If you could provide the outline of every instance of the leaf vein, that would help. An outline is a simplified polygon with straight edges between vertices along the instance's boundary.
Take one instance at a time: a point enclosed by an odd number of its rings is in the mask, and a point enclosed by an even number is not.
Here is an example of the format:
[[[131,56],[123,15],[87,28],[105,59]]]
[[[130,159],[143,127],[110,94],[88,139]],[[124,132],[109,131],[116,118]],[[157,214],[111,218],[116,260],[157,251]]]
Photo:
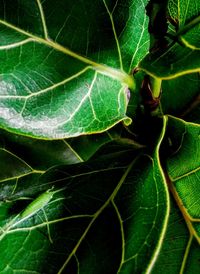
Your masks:
[[[45,18],[44,11],[41,3],[40,0],[36,0],[39,10],[41,18],[43,29],[45,39],[48,39],[48,32],[46,23]]]

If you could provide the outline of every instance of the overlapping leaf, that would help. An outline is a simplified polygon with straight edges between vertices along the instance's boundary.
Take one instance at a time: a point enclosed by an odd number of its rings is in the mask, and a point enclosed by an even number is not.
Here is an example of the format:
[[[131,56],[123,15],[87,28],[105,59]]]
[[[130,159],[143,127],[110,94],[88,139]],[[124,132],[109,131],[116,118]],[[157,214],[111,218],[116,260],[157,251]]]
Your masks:
[[[190,113],[198,104],[199,100],[198,99],[200,87],[200,77],[199,73],[193,73],[195,74],[186,75],[169,80],[163,81],[162,86],[162,91],[161,102],[163,111],[165,114],[169,114],[174,115],[180,117],[184,117]],[[193,122],[192,118],[190,121]]]
[[[51,141],[33,139],[3,131],[0,134],[0,273],[125,273],[197,273],[199,268],[200,216],[199,189],[199,158],[199,126],[172,117],[156,118],[140,116],[129,133],[124,134],[121,126],[102,135],[82,136],[76,138]],[[51,0],[39,1],[0,1],[0,57],[1,65],[0,94],[0,126],[12,132],[44,138],[61,138],[103,131],[126,118],[127,103],[130,102],[128,113],[133,114],[140,103],[139,98],[129,100],[129,89],[133,88],[133,79],[129,74],[134,66],[145,56],[148,49],[147,20],[145,13],[146,0],[134,0],[56,1]],[[139,66],[152,75],[165,79],[200,70],[199,53],[196,49],[199,32],[197,26],[189,30],[190,22],[198,16],[199,4],[195,1],[175,1],[169,0],[171,21],[178,19],[177,31],[188,28],[186,32],[178,33],[186,47],[174,43],[165,53],[158,52],[148,55]],[[197,102],[199,85],[198,73],[163,83],[163,100],[164,112],[187,116],[191,115],[190,121],[199,121]],[[169,217],[169,200],[166,180],[173,196],[171,203],[171,213]],[[139,90],[144,72],[137,73]],[[160,161],[160,155],[166,172],[164,176]],[[87,162],[76,163],[90,158],[97,151],[96,155]],[[29,211],[29,215],[23,218],[23,210]],[[134,139],[141,141],[146,147],[139,145]],[[192,41],[191,31],[197,34]],[[190,7],[184,12],[186,6]]]
[[[174,133],[173,133],[171,141],[176,150],[175,151],[168,161],[168,171],[174,187],[183,204],[187,211],[188,217],[194,220],[200,218],[199,205],[200,205],[199,200],[200,178],[199,179],[200,165],[200,144],[199,140],[200,136],[200,126],[195,124],[182,122],[175,119],[170,119],[169,126]],[[179,169],[174,167],[179,163]],[[187,159],[187,162],[184,161],[184,159]]]
[[[166,52],[158,52],[147,55],[142,61],[139,66],[143,70],[147,73],[155,77],[166,79],[170,79],[186,74],[200,71],[200,55],[198,50],[192,50],[188,48],[182,46],[177,43],[170,45]]]
[[[30,4],[26,0],[16,1],[0,1],[0,33],[1,37],[0,52],[1,67],[0,72],[1,77],[0,88],[0,126],[18,133],[45,138],[57,138],[70,137],[84,134],[104,131],[123,119],[130,123],[126,116],[127,100],[126,87],[134,88],[133,77],[128,74],[133,66],[139,62],[148,50],[147,27],[147,20],[144,10],[147,0],[137,1],[101,1],[97,0],[84,2],[64,1],[35,1]]]
[[[192,107],[185,117],[186,120],[189,121],[200,124],[200,96],[198,96],[196,100],[197,104]]]
[[[1,151],[7,151],[7,155],[9,154],[16,158],[21,159],[24,163],[24,164],[29,166],[29,169],[47,170],[49,168],[55,165],[64,164],[69,164],[76,163],[82,161],[82,159],[78,152],[72,149],[66,140],[61,140],[47,141],[35,139],[30,138],[19,135],[9,133],[2,130],[0,133],[0,137]],[[6,162],[7,157],[5,154],[2,158],[2,163]],[[9,168],[10,172],[14,167],[13,163],[11,163]],[[2,169],[2,173],[6,171],[6,169]]]
[[[171,209],[169,221],[166,235],[164,239],[162,247],[154,267],[151,274],[164,273],[182,273],[188,273],[186,274],[194,273],[198,273],[199,267],[199,246],[195,239],[191,241],[188,229],[182,216],[173,199],[171,201]],[[186,252],[189,251],[189,254]]]
[[[173,201],[172,213],[167,233],[154,273],[156,273],[157,267],[161,267],[161,264],[167,267],[169,272],[179,273],[193,273],[198,272],[199,266],[198,257],[200,250],[200,201],[199,197],[200,185],[200,144],[199,140],[200,136],[200,126],[192,123],[187,123],[179,119],[169,117],[168,126],[168,136],[171,146],[171,154],[167,161],[167,171],[169,175],[169,186],[173,197],[179,210],[174,208],[174,203]],[[175,250],[179,252],[179,256],[173,255]]]
[[[169,0],[168,5],[169,14],[171,21],[175,23],[174,24],[177,30],[177,34],[179,38],[186,46],[192,48],[190,49],[195,49],[200,50],[199,42],[200,40],[200,33],[199,29],[200,19],[200,4],[198,0],[191,1],[187,0]]]
[[[0,247],[1,254],[0,271],[26,271],[44,273],[85,273],[89,272],[102,273],[119,273],[140,272],[151,269],[159,252],[166,228],[169,209],[168,195],[158,156],[159,147],[165,132],[165,123],[155,152],[152,156],[140,151],[133,150],[131,146],[123,150],[115,149],[107,149],[107,154],[99,152],[99,159],[71,166],[60,166],[50,170],[33,181],[29,178],[30,186],[26,185],[26,197],[29,189],[32,198],[45,190],[51,189],[53,185],[55,190],[59,190],[48,203],[40,211],[25,219],[20,218],[20,213],[31,201],[19,200],[15,202],[4,200],[1,204],[1,224]],[[16,195],[23,191],[26,182],[21,180],[15,189]],[[6,246],[9,246],[9,252],[7,252]],[[145,167],[145,171],[141,167]]]
[[[185,0],[185,1],[174,0],[170,0],[168,4],[169,14],[169,19],[175,26],[174,38],[170,40],[167,48],[159,50],[148,55],[144,58],[140,64],[140,68],[147,72],[150,75],[164,79],[170,79],[182,75],[189,73],[196,72],[200,72],[200,59],[199,48],[200,30],[199,26],[200,20],[200,5],[198,0],[192,1]]]
[[[12,173],[15,165],[13,159],[17,159],[22,162],[28,167],[28,172],[33,169],[45,171],[53,166],[64,164],[72,164],[88,160],[92,156],[104,145],[109,142],[112,147],[113,140],[119,144],[123,144],[128,146],[132,146],[132,148],[138,149],[142,147],[140,144],[131,139],[133,137],[128,132],[124,126],[121,124],[101,134],[95,134],[87,136],[81,136],[74,138],[59,140],[40,140],[19,135],[10,133],[3,130],[0,133],[1,155],[1,163],[7,165],[8,161],[8,154],[13,161],[9,163],[13,168],[2,168],[2,174],[6,179],[10,177],[6,172],[7,171]]]

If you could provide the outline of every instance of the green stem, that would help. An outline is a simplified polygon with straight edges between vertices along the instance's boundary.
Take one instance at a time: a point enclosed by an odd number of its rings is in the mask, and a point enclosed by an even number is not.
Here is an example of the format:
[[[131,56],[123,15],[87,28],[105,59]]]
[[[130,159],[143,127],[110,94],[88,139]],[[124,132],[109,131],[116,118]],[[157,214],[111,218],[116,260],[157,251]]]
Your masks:
[[[150,114],[152,116],[162,116],[162,110],[160,104],[161,90],[161,86],[162,80],[158,78],[153,77],[149,75],[145,75],[144,79],[142,84],[140,94],[141,92],[142,103],[144,107],[146,113]]]
[[[150,76],[150,81],[151,91],[154,99],[158,99],[159,101],[158,107],[153,111],[151,112],[152,116],[161,116],[163,115],[162,108],[160,100],[161,94],[161,88],[162,80],[159,78],[157,78]]]
[[[150,76],[150,82],[152,94],[154,98],[159,98],[161,93],[161,88],[162,80],[159,78],[157,78]]]

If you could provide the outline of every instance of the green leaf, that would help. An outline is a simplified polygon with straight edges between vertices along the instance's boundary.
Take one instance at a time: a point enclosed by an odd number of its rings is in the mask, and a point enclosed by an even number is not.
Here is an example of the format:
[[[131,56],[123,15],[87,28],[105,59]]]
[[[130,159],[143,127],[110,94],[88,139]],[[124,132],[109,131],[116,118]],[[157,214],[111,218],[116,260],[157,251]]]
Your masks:
[[[137,3],[129,0],[125,6],[122,1],[91,1],[74,3],[74,1],[35,1],[30,4],[25,1],[0,1],[0,5],[3,7],[0,12],[0,29],[1,33],[0,56],[1,66],[0,73],[1,77],[0,88],[0,126],[13,132],[43,138],[63,138],[104,131],[123,120],[129,124],[131,120],[126,115],[127,101],[126,87],[134,89],[134,78],[129,74],[132,68],[146,55],[148,48],[147,18],[144,11],[147,0],[143,0],[139,8]]]
[[[169,221],[166,234],[163,243],[162,247],[154,267],[151,273],[153,274],[162,273],[188,273],[186,274],[194,273],[198,273],[199,267],[199,247],[198,243],[194,240],[190,241],[189,231],[188,230],[184,220],[178,208],[173,199],[171,199],[171,208]],[[189,253],[187,257],[187,248],[189,248]]]
[[[179,254],[181,255],[176,257],[176,264],[174,265],[174,269],[179,268],[179,273],[196,273],[195,269],[199,269],[198,255],[200,251],[200,202],[199,200],[200,182],[199,178],[200,174],[200,144],[199,140],[200,136],[200,126],[196,124],[184,122],[184,121],[173,117],[169,117],[168,124],[168,129],[166,137],[168,138],[170,145],[170,149],[168,149],[169,155],[166,162],[166,171],[169,177],[168,184],[170,190],[178,208],[179,208],[179,217],[177,217],[177,213],[175,213],[176,217],[171,216],[171,223],[173,223],[174,232],[172,233],[169,223],[168,232],[166,236],[166,244],[164,240],[163,254],[161,250],[161,263],[163,263],[165,259],[163,258],[164,254],[170,250],[176,250],[176,248],[180,249]],[[172,249],[169,238],[170,236],[171,240],[176,239],[174,245],[176,246]],[[179,237],[183,237],[182,244],[178,239]],[[179,218],[180,227],[176,225]],[[180,214],[182,214],[183,219],[180,220]],[[184,231],[187,226],[188,232]],[[160,265],[159,260],[158,263]]]
[[[168,5],[168,7],[169,15],[176,25],[177,30],[177,34],[176,35],[181,41],[183,43],[188,47],[192,49],[195,49],[200,50],[199,42],[200,36],[199,28],[200,18],[200,2],[197,0],[192,1],[186,0],[169,0]]]
[[[199,124],[200,124],[200,97],[199,95],[196,99],[196,100],[192,106],[191,104],[191,108],[189,112],[187,114],[186,112],[185,119],[186,121],[193,122]]]
[[[82,161],[82,159],[78,152],[74,151],[66,140],[50,140],[50,141],[34,139],[19,135],[14,134],[1,130],[0,133],[0,142],[2,151],[7,151],[7,155],[9,154],[16,158],[21,159],[22,162],[32,168],[32,169],[45,170],[53,166],[63,164],[71,164],[76,163]],[[13,164],[10,164],[10,166],[8,165],[10,171],[14,168]],[[3,159],[2,157],[2,164],[4,159],[8,158],[5,155]],[[6,168],[1,171],[5,172]]]
[[[89,160],[101,147],[108,143],[112,143],[113,140],[121,140],[121,134],[123,127],[124,126],[120,124],[101,134],[96,134],[81,136],[75,138],[71,138],[64,141],[78,154],[78,156],[84,161]]]
[[[162,109],[165,114],[175,115],[176,116],[184,118],[188,114],[197,106],[200,87],[200,77],[199,73],[193,73],[195,74],[185,75],[174,79],[168,80],[162,82],[162,94],[161,99]]]
[[[64,164],[72,164],[88,160],[101,147],[105,144],[110,142],[111,143],[115,140],[120,143],[125,142],[123,143],[131,144],[136,147],[141,148],[141,145],[131,140],[127,133],[122,124],[120,124],[104,133],[100,134],[96,134],[85,136],[81,136],[74,138],[59,140],[42,140],[20,135],[10,133],[3,130],[0,131],[0,142],[3,148],[7,150],[11,154],[13,154],[20,158],[34,169],[45,170],[52,167],[52,166]]]
[[[163,79],[170,79],[190,73],[199,72],[200,70],[200,55],[198,50],[192,50],[188,48],[182,46],[177,43],[173,44],[173,43],[163,52],[155,52],[148,55],[140,62],[139,67],[141,69],[151,76],[156,77]]]
[[[41,205],[41,209],[24,219],[20,217],[24,209],[29,209],[33,202],[24,200],[18,200],[14,202],[3,201],[0,207],[1,219],[0,251],[1,255],[0,272],[17,271],[47,273],[141,273],[145,271],[151,271],[161,247],[167,224],[169,209],[169,199],[164,176],[159,162],[159,148],[165,133],[166,121],[164,117],[163,130],[157,138],[157,146],[152,155],[143,150],[135,151],[130,147],[123,150],[123,146],[119,149],[107,148],[107,154],[103,153],[87,162],[69,166],[58,166],[41,175],[33,182],[29,177],[29,186],[25,185],[28,192],[32,193],[31,197],[34,197],[37,207]],[[41,198],[35,199],[40,194],[44,194],[46,189],[55,193],[46,205]],[[16,195],[23,192],[25,181],[21,180],[15,190]]]
[[[124,70],[130,73],[132,72],[133,68],[137,67],[138,63],[142,60],[149,50],[149,46],[150,42],[149,40],[148,25],[148,18],[146,15],[145,8],[148,2],[148,1],[144,0],[138,1],[128,0],[130,1],[126,1],[120,0],[122,1],[118,1],[113,14],[114,15],[122,20],[123,20],[122,15],[124,9],[124,16],[128,16],[126,21],[127,23],[124,28],[119,37],[119,42],[121,49],[123,64]],[[121,21],[121,25],[123,25],[124,21]]]
[[[168,163],[169,161],[168,171],[172,180],[178,180],[179,176],[180,178],[184,177],[188,178],[187,174],[192,176],[195,175],[195,171],[199,171],[198,170],[200,164],[200,160],[199,153],[200,153],[199,146],[199,142],[200,126],[196,124],[186,122],[180,119],[172,117],[169,117],[168,125],[169,131],[169,136],[172,147],[173,153],[171,157],[169,158]],[[180,167],[176,170],[175,166],[178,161]],[[185,163],[185,159],[187,159],[187,166]],[[194,170],[194,175],[193,173]]]
[[[149,54],[140,62],[139,67],[147,73],[154,77],[157,77],[163,79],[171,79],[186,74],[200,71],[200,59],[199,48],[200,30],[199,26],[200,20],[200,4],[198,0],[191,1],[187,0],[170,0],[168,3],[169,19],[171,23],[168,33],[172,36],[172,43],[168,38],[168,44],[167,48],[161,49],[157,51],[153,52]],[[175,27],[174,32],[171,32],[172,23]]]
[[[10,178],[22,176],[31,172],[32,172],[32,168],[25,162],[16,155],[6,149],[5,147],[1,146],[0,149],[0,160],[1,164],[0,175],[0,181],[9,180]]]
[[[136,141],[133,137],[133,133],[122,123],[117,125],[111,129],[101,134],[97,134],[75,137],[77,138],[71,138],[64,141],[70,146],[70,147],[79,157],[81,159],[84,161],[89,160],[96,152],[99,153],[99,150],[104,152],[100,152],[107,154],[107,148],[106,144],[108,145],[109,143],[109,148],[112,147],[117,147],[120,149],[121,145],[123,147],[130,147],[133,149],[139,149],[144,148],[144,146]]]

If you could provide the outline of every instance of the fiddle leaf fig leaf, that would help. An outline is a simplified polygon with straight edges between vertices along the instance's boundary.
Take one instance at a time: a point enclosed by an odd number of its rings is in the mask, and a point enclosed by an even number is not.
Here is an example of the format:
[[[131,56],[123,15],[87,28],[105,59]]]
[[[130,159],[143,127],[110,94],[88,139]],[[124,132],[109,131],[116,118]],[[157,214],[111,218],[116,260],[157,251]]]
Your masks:
[[[149,54],[140,62],[139,67],[148,74],[154,77],[166,80],[170,79],[187,74],[196,72],[200,72],[200,55],[198,50],[191,50],[190,48],[184,47],[177,43],[173,43],[169,45],[167,50],[163,52],[160,51]]]
[[[200,2],[197,0],[192,1],[186,0],[170,0],[168,3],[168,18],[172,24],[170,26],[174,25],[175,30],[171,33],[169,30],[169,35],[172,39],[165,40],[169,42],[165,47],[158,50],[149,54],[140,62],[139,67],[143,70],[148,74],[162,79],[171,79],[186,74],[200,71],[200,56],[199,52],[200,48],[199,46],[200,34]]]
[[[0,273],[94,274],[134,274],[181,273],[188,274],[199,273],[200,265],[200,127],[198,123],[200,118],[200,53],[200,1],[178,0],[75,0],[0,0],[0,175]]]
[[[192,74],[186,75],[169,80],[163,81],[162,88],[162,95],[161,99],[162,109],[165,114],[175,115],[176,116],[180,117],[184,117],[190,113],[199,103],[200,78],[200,74],[199,73],[196,73]],[[190,92],[187,91],[189,90]]]
[[[163,130],[158,138],[156,148],[152,155],[140,150],[136,151],[130,148],[128,152],[122,149],[108,153],[79,164],[58,166],[51,169],[37,177],[35,184],[30,184],[29,189],[34,186],[32,200],[18,200],[14,203],[1,202],[1,220],[0,249],[1,255],[0,268],[3,273],[8,267],[14,271],[20,270],[43,273],[86,273],[90,272],[101,273],[139,273],[151,270],[158,254],[166,231],[169,214],[169,198],[165,179],[160,165],[159,156],[160,145],[165,133],[166,119],[164,119]],[[21,180],[15,190],[16,194],[22,190],[25,183]],[[9,247],[9,254],[6,250],[5,246]]]
[[[170,209],[171,207],[169,221],[166,234],[163,243],[162,247],[153,269],[151,273],[156,274],[160,272],[167,273],[188,273],[186,274],[194,273],[198,273],[199,267],[200,266],[199,259],[199,252],[200,250],[198,242],[192,237],[190,237],[188,229],[184,219],[176,205],[173,199],[171,199],[170,204],[171,204]]]
[[[3,147],[0,147],[0,160],[1,164],[0,175],[0,181],[8,180],[11,178],[19,177],[30,173],[31,171],[32,173],[32,168],[25,162],[16,155],[15,155]],[[12,168],[9,167],[12,166]]]
[[[0,127],[16,133],[43,138],[65,138],[105,131],[120,121],[130,124],[131,120],[126,114],[128,100],[126,91],[127,87],[134,91],[135,83],[130,73],[131,69],[145,56],[148,50],[148,38],[147,26],[148,20],[145,14],[145,6],[148,0],[143,0],[140,9],[134,0],[124,6],[122,0],[117,2],[92,0],[86,2],[62,1],[35,1],[30,4],[25,1],[1,1],[0,22],[1,41],[0,46],[0,59],[1,63],[0,74]]]
[[[200,22],[200,4],[198,0],[191,1],[187,0],[182,1],[180,0],[169,0],[168,5],[168,10],[171,22],[174,22],[177,31],[176,35],[185,46],[190,48],[194,50],[200,50],[199,42],[200,36],[199,26]]]
[[[178,222],[182,225],[178,230],[179,224],[175,230],[174,228],[174,233],[170,236],[165,236],[168,238],[163,247],[163,255],[170,246],[169,237],[171,237],[171,242],[182,234],[183,240],[182,244],[180,245],[179,241],[175,240],[174,245],[177,246],[178,244],[181,252],[181,257],[178,257],[175,267],[179,266],[179,273],[195,273],[194,269],[199,269],[199,262],[197,262],[197,255],[200,251],[200,202],[199,198],[200,184],[199,178],[200,174],[200,126],[196,124],[187,122],[173,117],[169,117],[168,124],[167,137],[170,142],[170,154],[167,158],[166,167],[169,178],[168,184],[179,211],[179,215],[178,220],[181,216],[182,221]],[[161,258],[162,264],[164,259],[161,250]],[[188,232],[184,232],[186,227]],[[169,231],[171,230],[169,225]]]
[[[193,228],[193,233],[191,227],[190,231],[200,244],[200,205],[199,200],[200,180],[199,182],[200,170],[200,126],[196,124],[191,123],[187,123],[176,118],[169,118],[169,126],[171,134],[171,138],[172,144],[174,151],[171,157],[168,158],[167,164],[168,172],[170,177],[172,189],[177,198],[177,202],[185,215],[186,222],[190,223]],[[179,168],[175,170],[175,164],[179,161]],[[187,158],[187,165],[185,165],[186,160],[184,161],[182,160]]]
[[[55,165],[66,164],[71,164],[76,163],[82,161],[82,159],[78,152],[71,148],[70,144],[65,140],[41,140],[35,139],[20,135],[14,134],[1,130],[0,133],[0,137],[1,153],[7,153],[1,159],[1,163],[6,165],[6,168],[2,168],[3,174],[7,169],[10,173],[14,167],[14,163],[10,161],[10,167],[7,163],[9,154],[12,159],[17,159],[24,163],[24,165],[28,166],[28,170],[33,169],[42,170],[46,170],[51,167]]]

